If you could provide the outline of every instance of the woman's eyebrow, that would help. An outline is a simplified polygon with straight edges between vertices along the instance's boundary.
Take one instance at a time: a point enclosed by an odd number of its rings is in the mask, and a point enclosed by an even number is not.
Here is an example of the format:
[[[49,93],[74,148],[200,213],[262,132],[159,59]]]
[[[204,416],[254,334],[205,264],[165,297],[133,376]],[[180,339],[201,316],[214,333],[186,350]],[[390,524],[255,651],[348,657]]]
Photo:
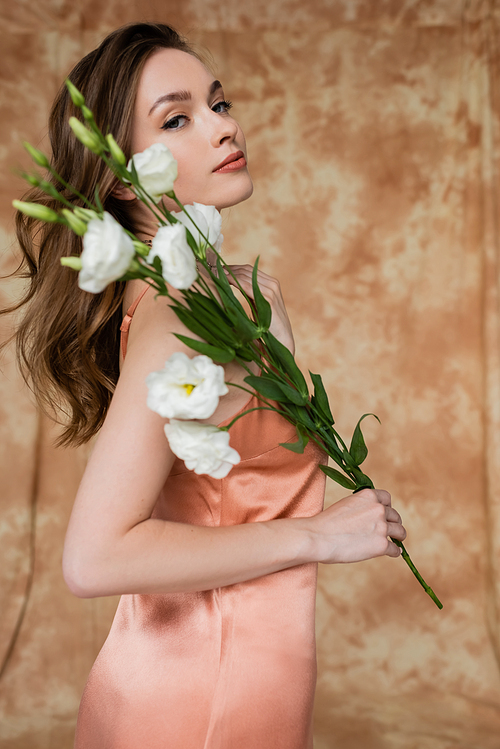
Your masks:
[[[153,104],[148,114],[149,117],[155,109],[162,103],[175,101],[173,102],[191,100],[191,93],[185,90],[182,90],[162,95]],[[222,88],[222,83],[218,80],[214,80],[210,87],[209,95],[211,95],[220,88]]]

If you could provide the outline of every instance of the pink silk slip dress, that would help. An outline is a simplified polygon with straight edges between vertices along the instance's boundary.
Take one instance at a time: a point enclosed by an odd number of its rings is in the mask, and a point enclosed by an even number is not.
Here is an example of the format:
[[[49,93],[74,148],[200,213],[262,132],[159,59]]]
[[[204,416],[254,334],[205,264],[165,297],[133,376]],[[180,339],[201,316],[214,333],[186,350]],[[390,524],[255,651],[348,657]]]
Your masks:
[[[307,563],[244,582],[201,592],[122,595],[109,635],[95,662],[84,691],[77,722],[75,749],[313,749],[312,712],[316,680],[315,611],[317,564]],[[230,444],[240,453],[241,461],[223,480],[193,473],[177,458],[154,508],[152,517],[197,525],[220,526],[315,515],[323,508],[325,477],[318,466],[327,456],[310,441],[303,455],[296,455],[278,444],[296,440],[295,428],[276,412],[256,410],[239,419],[230,429]],[[122,352],[125,356],[128,328],[141,295],[129,309],[122,326]],[[260,405],[254,395],[240,411]]]

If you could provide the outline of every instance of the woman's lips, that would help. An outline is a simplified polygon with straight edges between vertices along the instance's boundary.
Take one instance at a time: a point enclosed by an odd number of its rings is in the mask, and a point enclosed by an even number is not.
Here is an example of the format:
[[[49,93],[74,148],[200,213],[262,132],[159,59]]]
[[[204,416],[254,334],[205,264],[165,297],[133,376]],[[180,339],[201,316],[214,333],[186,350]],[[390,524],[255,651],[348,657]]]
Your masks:
[[[243,154],[238,159],[230,161],[230,162],[220,167],[213,172],[215,173],[236,171],[248,165]]]

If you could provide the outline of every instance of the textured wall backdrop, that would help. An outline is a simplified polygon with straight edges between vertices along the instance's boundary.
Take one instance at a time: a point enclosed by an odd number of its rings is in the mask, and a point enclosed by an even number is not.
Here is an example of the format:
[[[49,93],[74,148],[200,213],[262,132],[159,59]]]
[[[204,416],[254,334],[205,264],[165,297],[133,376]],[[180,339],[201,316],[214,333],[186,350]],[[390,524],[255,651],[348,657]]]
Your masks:
[[[349,433],[361,413],[375,411],[383,424],[365,422],[370,451],[366,468],[380,486],[389,489],[408,529],[408,550],[446,605],[439,613],[400,560],[379,559],[352,566],[321,567],[318,600],[318,680],[315,749],[497,749],[500,745],[500,326],[498,204],[500,3],[496,0],[248,0],[123,1],[1,0],[0,61],[2,124],[0,135],[1,242],[4,273],[15,266],[11,201],[24,190],[11,169],[29,166],[20,141],[46,146],[46,119],[51,100],[70,66],[118,24],[143,19],[166,21],[213,53],[218,72],[246,134],[255,192],[251,200],[226,212],[224,227],[226,254],[232,261],[252,261],[260,252],[264,271],[279,276],[295,331],[300,365],[324,373],[340,430]],[[0,745],[6,749],[70,749],[75,718],[83,684],[110,625],[116,599],[79,600],[69,593],[61,576],[62,543],[72,503],[87,452],[53,449],[54,428],[37,414],[8,354],[2,359],[1,439],[4,450],[0,518]],[[14,298],[20,283],[3,282],[3,300]],[[329,486],[327,502],[340,498],[342,490]]]

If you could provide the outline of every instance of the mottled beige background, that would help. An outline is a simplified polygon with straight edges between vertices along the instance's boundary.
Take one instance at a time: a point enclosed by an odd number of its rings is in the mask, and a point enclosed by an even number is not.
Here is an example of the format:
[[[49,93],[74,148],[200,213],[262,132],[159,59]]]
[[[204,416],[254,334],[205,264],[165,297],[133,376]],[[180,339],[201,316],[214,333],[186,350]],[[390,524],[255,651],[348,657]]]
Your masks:
[[[114,27],[130,20],[154,19],[169,22],[214,54],[219,74],[246,133],[255,192],[251,200],[226,212],[224,231],[228,258],[251,262],[261,252],[263,269],[280,277],[296,335],[300,365],[324,373],[340,430],[348,434],[362,412],[375,411],[383,423],[365,422],[371,452],[366,467],[379,486],[389,488],[409,530],[408,549],[446,605],[439,613],[400,560],[379,559],[352,566],[321,567],[318,599],[318,680],[315,749],[500,749],[500,297],[499,293],[500,1],[472,0],[214,0],[155,1],[1,0],[0,63],[2,122],[0,137],[1,242],[5,271],[14,265],[11,200],[24,189],[11,168],[29,165],[20,140],[43,145],[49,104],[68,68]],[[62,544],[73,498],[85,461],[85,451],[54,450],[52,426],[38,416],[9,356],[3,360],[1,441],[4,449],[0,523],[0,689],[0,745],[6,749],[70,749],[76,712],[84,682],[108,629],[117,600],[80,600],[69,594],[61,575]],[[20,284],[4,284],[4,299],[14,297]],[[330,485],[328,502],[344,494]]]

